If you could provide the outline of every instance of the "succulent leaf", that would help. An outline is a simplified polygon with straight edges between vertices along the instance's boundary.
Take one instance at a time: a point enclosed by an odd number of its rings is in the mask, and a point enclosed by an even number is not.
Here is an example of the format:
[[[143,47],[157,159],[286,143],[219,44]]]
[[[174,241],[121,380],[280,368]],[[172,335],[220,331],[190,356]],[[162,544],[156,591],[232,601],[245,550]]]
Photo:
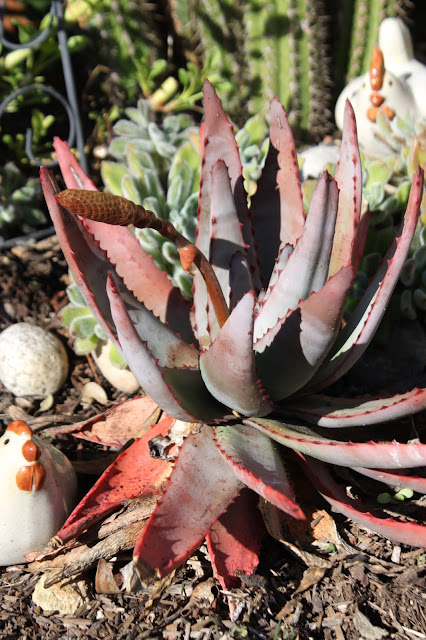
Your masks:
[[[149,440],[158,435],[166,435],[173,421],[170,416],[166,416],[146,434],[137,440],[121,454],[116,459],[101,476],[70,515],[57,536],[64,542],[76,537],[90,526],[97,522],[125,501],[137,497],[159,495],[171,470],[171,463],[150,457],[148,444]]]
[[[232,300],[234,305],[245,293],[253,288],[248,267],[244,268],[245,279],[239,278],[238,283],[230,281],[230,265],[236,252],[245,262],[246,254],[246,249],[231,188],[230,180],[227,168],[224,161],[220,160],[213,165],[211,172],[211,236],[209,253],[210,261],[229,307],[230,301],[231,287],[232,285]],[[208,324],[211,341],[216,338],[220,328],[210,301],[209,300],[208,311]]]
[[[116,342],[116,335],[105,287],[106,281],[106,274],[114,269],[103,252],[92,237],[85,229],[82,223],[76,215],[60,207],[56,198],[59,189],[50,171],[43,167],[40,171],[40,178],[45,198],[55,229],[58,238],[74,279],[91,311],[110,339]]]
[[[314,193],[304,230],[277,281],[263,300],[254,325],[255,343],[264,336],[267,331],[274,327],[277,321],[285,316],[288,310],[293,309],[297,306],[300,300],[304,300],[310,296],[313,291],[318,291],[326,281],[328,272],[330,249],[333,240],[334,228],[337,210],[338,196],[337,186],[335,182],[325,171]]]
[[[261,384],[256,374],[255,361],[253,347],[253,322],[254,296],[253,292],[248,292],[238,303],[221,329],[218,336],[211,346],[200,354],[200,368],[203,379],[211,394],[223,404],[231,407],[236,411],[244,415],[265,415],[271,412],[273,406],[261,387]]]
[[[103,223],[85,219],[84,223],[86,228],[106,254],[111,263],[122,278],[127,288],[151,311],[163,322],[169,322],[171,327],[191,342],[194,338],[189,320],[189,303],[181,295],[179,290],[175,288],[165,272],[158,268],[150,255],[143,251],[137,239],[128,228],[111,226]],[[55,139],[55,148],[60,166],[65,178],[68,188],[83,188],[91,190],[97,190],[93,184],[87,177],[66,144],[59,139]],[[78,265],[83,270],[83,265]]]
[[[292,415],[322,427],[343,427],[360,426],[379,423],[400,418],[410,414],[415,414],[425,409],[426,397],[426,389],[415,388],[403,394],[398,394],[388,398],[384,397],[374,398],[337,398],[321,394],[317,394],[303,397],[303,402],[289,402],[285,408]]]
[[[389,517],[383,512],[377,510],[377,514],[369,511],[358,501],[350,498],[342,487],[335,482],[325,466],[320,461],[309,459],[303,466],[307,473],[311,478],[316,488],[329,503],[339,512],[365,527],[382,535],[389,539],[416,547],[422,547],[426,545],[426,527],[411,521],[394,519]]]
[[[242,424],[230,426],[220,426],[214,428],[216,445],[221,453],[231,466],[237,477],[248,487],[273,504],[293,517],[299,519],[305,519],[304,514],[296,502],[293,488],[278,450],[270,438],[249,426]]]
[[[258,498],[256,494],[244,488],[235,500],[212,526],[206,537],[207,546],[212,565],[220,583],[224,589],[239,587],[241,574],[248,575],[255,573],[258,564],[261,539],[265,533],[265,529],[261,515],[257,506]],[[240,525],[244,521],[244,528]]]
[[[271,101],[270,114],[270,144],[264,167],[255,193],[252,197],[251,206],[255,239],[258,249],[257,253],[260,266],[263,286],[267,287],[274,265],[274,260],[284,245],[290,245],[294,247],[303,230],[305,219],[296,150],[286,112],[276,97]]]
[[[218,451],[213,440],[211,427],[203,426],[198,431],[194,431],[185,439],[165,490],[135,546],[133,562],[142,576],[155,574],[159,577],[166,575],[183,563],[203,540],[213,525],[240,492],[243,486]]]
[[[241,163],[232,127],[223,111],[221,103],[210,83],[206,80],[204,84],[204,101],[206,109],[206,116],[203,131],[202,145],[204,150],[200,186],[196,246],[208,259],[210,258],[211,226],[212,171],[214,166],[219,160],[223,160],[227,168],[236,209],[242,229],[242,233],[245,244],[250,247],[249,262],[252,268],[256,268],[252,230],[247,205],[247,195],[244,188]],[[194,298],[194,319],[198,340],[203,346],[207,346],[211,341],[206,312],[208,305],[207,293],[201,276],[197,274],[194,278],[193,290]]]
[[[322,288],[307,299],[300,302],[295,310],[291,311],[260,339],[255,343],[256,361],[259,368],[259,374],[266,390],[274,401],[282,400],[299,390],[310,380],[334,342],[340,327],[344,303],[353,278],[352,268],[348,266],[343,268],[328,280]]]
[[[361,208],[362,175],[360,155],[358,147],[355,117],[351,104],[346,100],[344,119],[344,128],[340,156],[335,177],[339,190],[339,201],[334,240],[330,259],[329,276],[334,275],[344,266],[354,263],[358,253],[358,245],[362,242],[359,232],[359,225]],[[357,251],[353,250],[357,247]]]
[[[55,136],[53,145],[55,150],[58,163],[67,188],[70,189],[74,189],[97,190],[95,185],[85,173],[74,155],[70,151],[67,143],[56,137]]]
[[[384,483],[388,485],[399,489],[404,488],[409,488],[422,494],[426,494],[426,477],[422,477],[413,475],[404,475],[404,473],[398,472],[393,473],[387,470],[381,469],[370,469],[359,467],[354,468],[354,470],[359,473],[373,479]]]
[[[306,429],[300,430],[280,422],[263,418],[245,419],[244,423],[255,427],[276,441],[299,452],[325,462],[343,466],[394,469],[412,468],[426,465],[426,444],[415,442],[406,444],[397,442],[380,443],[371,441],[358,443],[334,440],[320,436]]]
[[[246,256],[246,249],[232,193],[228,171],[224,162],[220,160],[212,167],[211,176],[211,228],[210,255],[212,264],[226,299],[229,294],[229,267],[236,251]],[[248,288],[242,294],[253,288],[250,281],[247,281]]]
[[[384,314],[390,297],[397,283],[399,275],[407,256],[416,227],[419,209],[423,193],[423,171],[419,168],[413,178],[409,201],[403,223],[399,233],[389,249],[377,272],[347,324],[340,334],[327,359],[314,377],[310,386],[311,389],[320,389],[341,377],[358,360],[369,344]]]
[[[109,447],[122,447],[133,438],[141,436],[142,432],[147,432],[150,426],[156,423],[161,412],[158,406],[147,395],[130,399],[112,407],[102,414],[93,416],[87,420],[69,425],[61,428],[61,434],[71,434],[76,437]]]

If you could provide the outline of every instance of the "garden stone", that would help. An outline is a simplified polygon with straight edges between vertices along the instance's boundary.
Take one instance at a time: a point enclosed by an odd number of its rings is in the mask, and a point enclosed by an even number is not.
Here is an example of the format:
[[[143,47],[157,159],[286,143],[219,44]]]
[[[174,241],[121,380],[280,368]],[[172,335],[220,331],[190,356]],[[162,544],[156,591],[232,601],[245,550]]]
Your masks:
[[[43,396],[56,393],[63,385],[68,373],[68,356],[62,343],[54,334],[34,325],[25,322],[12,325],[0,333],[0,380],[4,386],[16,396]]]

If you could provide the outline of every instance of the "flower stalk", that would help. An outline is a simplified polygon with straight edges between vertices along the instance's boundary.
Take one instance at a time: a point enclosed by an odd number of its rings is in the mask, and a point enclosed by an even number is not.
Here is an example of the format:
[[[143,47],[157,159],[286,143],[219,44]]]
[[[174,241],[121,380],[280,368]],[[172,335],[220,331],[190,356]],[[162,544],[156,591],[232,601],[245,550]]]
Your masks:
[[[178,232],[171,222],[157,217],[154,212],[145,209],[142,205],[138,205],[123,197],[107,193],[76,189],[67,189],[58,193],[56,197],[60,205],[80,216],[99,222],[115,225],[125,226],[132,225],[137,228],[149,228],[153,229],[175,244],[178,250],[182,267],[187,272],[194,276],[196,266],[204,280],[220,327],[222,327],[229,316],[229,310],[219,283],[212,267],[202,252],[184,236]]]

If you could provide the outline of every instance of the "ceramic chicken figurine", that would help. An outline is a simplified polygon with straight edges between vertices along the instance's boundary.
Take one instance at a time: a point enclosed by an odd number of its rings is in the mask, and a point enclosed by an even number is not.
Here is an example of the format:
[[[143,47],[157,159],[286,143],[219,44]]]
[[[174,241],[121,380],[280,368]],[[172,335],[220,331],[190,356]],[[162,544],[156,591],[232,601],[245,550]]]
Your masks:
[[[2,495],[0,514],[0,566],[25,562],[24,554],[43,548],[59,529],[74,505],[76,494],[76,476],[70,462],[59,450],[35,437],[31,429],[24,421],[16,420],[10,424],[0,439],[0,491]]]
[[[373,51],[369,72],[351,82],[340,95],[336,105],[335,114],[336,123],[340,130],[343,126],[343,115],[346,98],[350,100],[354,110],[357,122],[358,138],[361,150],[370,157],[382,157],[389,154],[393,151],[385,142],[380,140],[377,122],[377,116],[380,111],[384,112],[391,122],[396,116],[405,117],[409,112],[414,118],[418,117],[416,102],[413,93],[404,78],[400,78],[386,69],[383,54],[380,48],[376,47]]]
[[[424,119],[426,118],[426,66],[414,58],[412,39],[408,28],[404,22],[398,18],[387,18],[381,24],[379,31],[379,46],[383,53],[386,69],[407,83],[410,88],[415,100],[418,117]]]

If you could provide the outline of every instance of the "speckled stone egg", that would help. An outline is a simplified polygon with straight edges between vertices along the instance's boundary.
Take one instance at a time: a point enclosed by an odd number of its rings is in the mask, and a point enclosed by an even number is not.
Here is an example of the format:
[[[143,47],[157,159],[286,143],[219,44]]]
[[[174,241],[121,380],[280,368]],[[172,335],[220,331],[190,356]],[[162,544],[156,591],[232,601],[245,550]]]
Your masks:
[[[27,323],[19,323],[10,326],[0,334],[0,380],[7,389],[17,396],[44,396],[58,391],[63,385],[68,373],[68,359],[66,351],[62,343],[54,334],[34,325]]]

